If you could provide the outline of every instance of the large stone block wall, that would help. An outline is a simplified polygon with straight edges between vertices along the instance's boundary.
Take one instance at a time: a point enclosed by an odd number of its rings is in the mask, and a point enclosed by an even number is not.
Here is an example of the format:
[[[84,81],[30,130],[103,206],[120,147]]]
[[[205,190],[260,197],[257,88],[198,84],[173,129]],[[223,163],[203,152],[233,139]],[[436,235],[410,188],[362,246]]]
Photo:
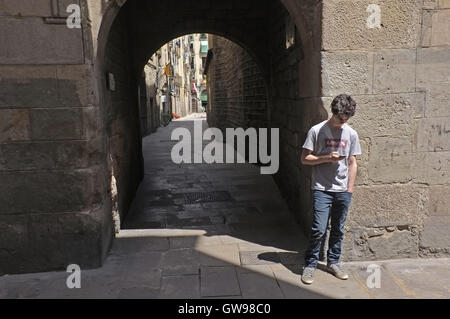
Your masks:
[[[105,211],[108,211],[107,184],[104,178],[105,165],[103,146],[103,128],[97,121],[99,115],[98,100],[93,89],[93,69],[89,62],[92,58],[91,52],[85,49],[84,29],[68,29],[65,23],[65,1],[27,1],[5,0],[0,3],[1,46],[0,52],[0,273],[15,273],[61,269],[72,263],[77,263],[85,267],[96,267],[100,265],[109,245],[107,238],[111,238],[111,219],[105,219]]]
[[[212,48],[212,58],[208,70],[208,74],[212,75],[208,78],[208,88],[211,98],[210,103],[211,107],[208,110],[208,122],[211,127],[217,127],[221,129],[240,127],[245,129],[250,127],[255,128],[267,128],[268,122],[266,87],[262,73],[259,67],[245,49],[230,41],[222,37],[211,35],[210,44]]]
[[[364,0],[324,1],[323,14],[322,74],[323,95],[327,105],[335,95],[343,92],[351,94],[358,104],[356,116],[348,122],[359,134],[364,155],[358,159],[359,169],[353,204],[347,222],[344,260],[377,259],[441,255],[450,253],[450,243],[448,234],[449,216],[449,204],[439,198],[448,198],[450,162],[449,151],[449,133],[446,127],[450,127],[449,107],[450,93],[448,83],[450,72],[450,4],[445,1],[419,1],[413,0],[391,1],[377,1],[381,10],[381,28],[370,29],[365,25],[369,14],[366,9],[374,1]]]
[[[271,16],[269,23],[269,34],[272,55],[270,68],[271,72],[270,90],[271,100],[270,109],[271,127],[280,129],[280,170],[274,177],[281,191],[289,206],[305,232],[308,233],[312,218],[312,206],[310,186],[311,168],[301,165],[300,160],[301,148],[307,133],[311,126],[325,119],[327,115],[321,96],[320,69],[320,45],[321,33],[320,19],[321,7],[319,1],[305,1],[298,4],[298,11],[296,15],[291,15],[281,3],[274,2],[270,10]],[[287,49],[286,42],[286,29],[289,19],[297,24],[295,35],[295,44]]]
[[[122,12],[116,18],[109,34],[105,58],[105,73],[113,73],[115,85],[115,90],[106,89],[106,74],[103,84],[105,102],[104,107],[104,121],[106,121],[106,142],[109,147],[109,151],[114,178],[116,182],[118,196],[116,205],[122,221],[130,206],[143,175],[143,162],[141,144],[141,135],[138,94],[139,77],[133,72],[130,48],[130,35],[127,26],[127,16]]]

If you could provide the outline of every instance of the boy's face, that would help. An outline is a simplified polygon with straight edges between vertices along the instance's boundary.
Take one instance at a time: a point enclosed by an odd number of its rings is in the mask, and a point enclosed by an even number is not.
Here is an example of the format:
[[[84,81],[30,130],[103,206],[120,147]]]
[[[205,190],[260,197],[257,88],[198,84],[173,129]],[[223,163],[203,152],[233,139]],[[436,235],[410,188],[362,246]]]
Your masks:
[[[350,116],[345,115],[341,114],[333,114],[334,119],[335,118],[338,123],[343,124],[344,124],[349,120]]]

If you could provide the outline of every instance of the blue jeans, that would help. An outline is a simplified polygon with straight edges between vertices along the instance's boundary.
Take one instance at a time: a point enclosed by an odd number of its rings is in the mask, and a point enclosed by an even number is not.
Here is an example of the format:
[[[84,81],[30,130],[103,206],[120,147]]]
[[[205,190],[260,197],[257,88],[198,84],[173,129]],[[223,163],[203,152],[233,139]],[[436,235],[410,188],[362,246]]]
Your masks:
[[[319,254],[323,238],[326,234],[327,225],[331,212],[331,226],[328,250],[327,253],[327,260],[328,264],[334,264],[339,263],[344,235],[344,227],[349,207],[351,203],[352,193],[346,192],[330,192],[315,190],[313,192],[313,217],[311,233],[307,249],[305,253],[305,266],[316,268],[319,258]]]

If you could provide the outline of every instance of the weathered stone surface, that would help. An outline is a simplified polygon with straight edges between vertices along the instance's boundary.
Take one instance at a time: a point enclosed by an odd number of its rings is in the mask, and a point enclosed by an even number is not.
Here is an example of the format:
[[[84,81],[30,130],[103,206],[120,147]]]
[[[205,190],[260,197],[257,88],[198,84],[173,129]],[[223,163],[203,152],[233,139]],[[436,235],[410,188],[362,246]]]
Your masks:
[[[211,126],[224,128],[229,127],[266,127],[267,104],[265,95],[264,78],[258,66],[246,50],[232,42],[222,37],[211,37],[212,48],[214,57],[209,65],[208,72],[215,75],[210,77],[209,88],[210,92],[210,96],[217,97],[210,106],[208,121]],[[287,90],[290,86],[283,85],[280,90]],[[223,87],[223,81],[231,84]],[[245,68],[246,72],[242,72]]]
[[[433,12],[435,11],[428,10],[424,10],[422,16],[422,27],[420,45],[422,47],[430,47],[431,45],[432,29],[432,20]],[[437,7],[437,3],[432,4],[432,3],[428,4],[424,3],[426,7],[431,7],[435,4]]]
[[[412,141],[404,138],[386,137],[374,137],[371,141],[369,164],[369,175],[370,181],[388,183],[397,182],[406,182],[412,179],[411,167],[413,166]]]
[[[423,9],[437,9],[439,5],[439,0],[424,0]]]
[[[99,103],[94,96],[94,87],[93,78],[90,72],[90,66],[80,65],[60,65],[56,66],[0,66],[0,72],[2,75],[0,78],[0,107],[23,107],[32,108],[69,107],[76,107],[97,105]]]
[[[40,142],[22,143],[0,144],[0,170],[27,170],[50,169],[86,168],[94,158],[89,156],[87,142],[81,141],[72,141],[68,142]]]
[[[0,273],[13,273],[34,272],[54,270],[65,270],[68,265],[76,263],[83,269],[101,266],[100,248],[100,222],[96,216],[96,212],[87,212],[85,213],[52,214],[22,215],[18,216],[0,215],[0,225],[7,225],[1,232],[3,238],[0,242]]]
[[[381,12],[381,28],[368,29],[367,25],[367,21],[370,15],[367,11],[368,7],[375,2],[370,0],[330,0],[323,3],[323,48],[327,50],[373,48],[415,48],[420,30],[421,7],[424,1],[418,0],[400,0],[396,1],[382,0],[376,2],[380,6]]]
[[[443,151],[450,151],[450,119],[445,117],[440,118],[426,118],[419,120],[418,126],[417,139],[417,151],[421,152],[430,151],[428,152]]]
[[[368,52],[322,52],[322,75],[323,95],[328,96],[335,96],[344,92],[355,94],[366,94],[371,93],[372,81],[372,64]]]
[[[215,266],[240,265],[240,259],[238,246],[233,244],[228,245],[212,245],[200,247],[196,248],[196,249],[199,254],[199,259],[202,265],[209,266]]]
[[[450,45],[450,10],[440,10],[433,12],[432,21],[431,46],[437,46]]]
[[[407,95],[410,99],[411,106],[412,108],[413,118],[416,118],[415,119],[424,117],[426,101],[426,93],[424,92],[418,92],[409,94]]]
[[[256,273],[242,273],[238,272],[238,276],[243,299],[244,298],[249,299],[278,299],[283,298],[283,294],[275,278],[266,276],[262,274]]]
[[[161,260],[162,252],[148,252],[137,255],[132,255],[127,251],[126,265],[125,266],[127,273],[123,275],[123,282],[121,286],[125,288],[142,287],[158,289],[160,286],[162,271],[160,264]]]
[[[394,93],[415,92],[415,74],[416,54],[416,50],[407,50],[402,49],[398,50],[384,50],[374,53],[374,71],[373,94],[390,93]]]
[[[448,0],[439,0],[439,7],[442,9],[446,8],[450,8],[450,1]]]
[[[369,250],[373,253],[374,259],[378,260],[381,259],[389,259],[413,257],[417,256],[418,252],[418,247],[419,237],[416,232],[407,230],[403,230],[401,231],[386,232],[381,236],[374,237],[368,239],[368,246]]]
[[[430,187],[430,214],[436,216],[450,216],[450,185],[437,185]]]
[[[364,140],[360,139],[360,143],[362,154],[361,156],[357,156],[358,169],[357,173],[357,177],[355,183],[355,185],[364,185],[370,183],[369,176],[369,149],[370,141],[368,140]]]
[[[368,237],[367,235],[368,229],[362,227],[352,226],[351,228],[347,222],[346,230],[342,247],[341,261],[364,260],[369,260],[373,258],[373,253],[369,250],[367,241]]]
[[[102,147],[102,143],[101,141],[103,132],[104,132],[106,124],[101,119],[101,109],[94,107],[89,107],[85,108],[82,108],[82,114],[83,134],[83,138],[89,141],[94,145],[98,145],[99,151]]]
[[[450,231],[449,233],[450,225],[450,216],[431,216],[425,220],[423,233],[422,234],[420,244],[421,247],[444,248],[450,248]]]
[[[201,267],[200,285],[201,284],[200,288],[201,296],[204,297],[231,296],[236,295],[240,295],[240,290],[235,268],[231,266],[225,267]]]
[[[82,138],[83,132],[82,109],[34,109],[30,111],[31,131],[31,137],[35,140],[53,140],[74,139],[78,139]]]
[[[95,98],[94,89],[95,84],[93,76],[90,72],[90,66],[82,65],[57,65],[58,90],[60,106],[68,106],[72,107],[87,106],[98,104]]]
[[[397,94],[365,96],[355,96],[354,98],[357,104],[356,114],[347,123],[358,132],[360,138],[374,137],[379,136],[393,136],[397,137],[402,136],[408,138],[412,136],[414,131],[413,119],[416,114],[419,114],[424,102],[423,93],[413,93],[409,94]]]
[[[426,89],[427,93],[427,97],[425,113],[425,117],[450,117],[450,109],[449,105],[450,95],[450,82],[443,83],[428,83]]]
[[[52,15],[51,1],[47,0],[0,0],[0,15],[11,15],[20,17],[30,16],[47,17]]]
[[[9,215],[0,215],[0,246],[3,250],[8,251],[14,251],[19,249],[27,244],[27,234],[29,230],[29,226],[26,215],[13,216]]]
[[[43,172],[39,173],[33,172],[2,172],[0,176],[2,182],[0,185],[0,207],[2,207],[1,214],[32,213],[71,212],[87,209],[92,203],[101,201],[101,190],[94,186],[94,175],[87,173],[63,173]]]
[[[13,80],[2,81],[4,85],[1,90],[2,96],[0,103],[5,107],[50,107],[58,105],[57,94],[56,90],[57,82],[55,79],[40,79],[36,80],[32,79],[24,83],[18,83],[17,81]]]
[[[416,182],[425,183],[432,185],[440,185],[450,183],[450,152],[421,152],[416,154],[415,158],[414,169],[414,177]]]
[[[362,186],[356,187],[353,195],[353,199],[348,218],[351,225],[368,226],[416,225],[420,225],[428,213],[429,197],[427,187],[411,185],[382,185]]]
[[[5,16],[0,18],[0,27],[3,31],[0,35],[0,43],[8,43],[8,46],[0,46],[0,64],[80,64],[84,63],[83,46],[82,34],[81,29],[70,29],[64,24],[44,24],[42,19],[33,17],[20,19]]]
[[[418,88],[422,88],[425,90],[429,84],[447,82],[449,81],[450,73],[450,49],[445,47],[439,48],[422,48],[417,50],[417,84]]]
[[[0,142],[16,141],[21,140],[28,140],[30,137],[30,123],[29,114],[26,110],[0,109]]]
[[[173,268],[179,267],[179,265],[188,266],[192,266],[199,267],[198,253],[193,249],[172,249],[167,252],[163,257],[162,263],[162,267],[167,271]],[[198,267],[197,272],[198,274]]]
[[[409,258],[417,256],[418,252],[418,243],[419,239],[417,226],[407,226],[403,225],[398,227],[382,227],[376,228],[354,227],[349,228],[344,239],[342,258],[343,261],[362,260],[375,260],[397,258]]]
[[[52,107],[59,106],[57,89],[56,66],[0,66],[0,108],[5,107]]]
[[[450,8],[450,0],[424,0],[424,4],[423,8],[426,9],[446,9]]]

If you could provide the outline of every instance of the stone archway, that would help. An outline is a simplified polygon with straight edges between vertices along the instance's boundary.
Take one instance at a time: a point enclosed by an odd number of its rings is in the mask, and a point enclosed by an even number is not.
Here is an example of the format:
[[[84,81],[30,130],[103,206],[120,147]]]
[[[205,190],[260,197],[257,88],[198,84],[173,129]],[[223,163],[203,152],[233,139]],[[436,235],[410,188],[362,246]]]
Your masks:
[[[108,105],[115,105],[114,100],[104,87],[105,80],[101,76],[114,69],[118,82],[128,82],[125,95],[130,97],[126,104],[133,105],[132,93],[136,85],[134,79],[151,55],[168,40],[184,34],[205,32],[222,36],[245,48],[262,72],[266,85],[269,119],[269,126],[284,127],[283,152],[290,157],[297,152],[296,147],[288,143],[298,130],[308,130],[298,122],[295,128],[287,128],[289,119],[275,117],[272,123],[270,114],[278,108],[283,108],[288,101],[290,109],[294,104],[311,103],[307,99],[320,94],[320,83],[318,56],[312,52],[320,42],[313,37],[321,32],[312,29],[321,26],[314,20],[309,21],[310,30],[305,29],[307,25],[303,16],[292,16],[281,1],[267,0],[256,4],[251,1],[238,1],[225,5],[217,5],[207,2],[194,4],[181,1],[175,4],[129,1],[120,6],[113,1],[105,14],[106,20],[102,24],[98,41],[99,45],[97,56],[100,64],[99,87],[103,86],[105,113],[109,112]],[[123,145],[131,146],[135,162],[128,160],[128,168],[116,164],[120,161],[117,155],[112,154],[114,170],[120,176],[127,176],[127,181],[118,181],[120,210],[125,212],[140,181],[141,170],[140,149],[136,131],[134,136],[124,137]],[[319,18],[320,7],[307,3],[297,6],[295,1],[289,4],[298,12],[308,9],[309,19]],[[288,20],[302,27],[295,27],[293,35],[295,45],[290,48],[285,47],[286,35],[286,25]],[[304,114],[298,113],[299,117],[323,117],[325,113],[317,105]],[[290,188],[290,182],[286,183],[283,175],[292,168],[284,164],[284,171],[277,177],[281,187]],[[122,121],[120,132],[130,134],[133,126],[132,122]],[[119,146],[119,151],[110,151],[117,154],[124,154],[124,148]],[[116,56],[108,58],[108,52],[117,52]],[[300,71],[305,73],[300,80]],[[121,96],[119,100],[127,100]]]
[[[57,28],[70,36],[58,38],[59,43],[48,52],[49,57],[36,61],[37,67],[7,66],[6,79],[13,78],[16,87],[30,87],[34,88],[19,110],[9,110],[5,117],[8,124],[14,122],[18,131],[7,133],[7,140],[26,140],[28,144],[11,144],[11,152],[26,146],[27,161],[8,162],[14,157],[8,158],[2,182],[6,196],[1,202],[6,211],[1,217],[2,236],[0,254],[0,271],[7,273],[31,272],[65,268],[68,264],[77,263],[83,268],[100,266],[110,248],[114,233],[111,212],[116,209],[111,199],[114,195],[112,172],[114,156],[119,156],[127,169],[113,172],[127,177],[124,181],[116,179],[120,197],[124,193],[123,206],[131,197],[141,175],[140,145],[134,121],[121,121],[120,115],[133,119],[132,109],[118,107],[119,112],[111,115],[108,106],[121,104],[106,86],[107,71],[115,76],[117,88],[129,99],[121,105],[137,105],[135,90],[139,73],[149,56],[167,41],[179,35],[194,32],[208,32],[226,37],[245,48],[261,69],[267,84],[272,126],[283,127],[282,158],[295,157],[296,147],[289,142],[299,130],[306,130],[306,125],[297,123],[289,129],[289,118],[285,116],[307,104],[309,98],[320,96],[319,56],[309,50],[319,50],[312,40],[321,34],[316,20],[320,18],[319,10],[314,1],[275,0],[255,1],[229,1],[222,3],[207,1],[178,1],[176,6],[168,6],[166,1],[80,1],[82,12],[82,30],[65,30],[63,8],[58,8],[55,19],[44,19],[42,28]],[[287,49],[285,24],[288,17],[297,23],[296,46]],[[128,51],[114,51],[119,58],[110,57],[108,61],[105,52],[125,37],[129,37]],[[290,170],[287,162],[280,174],[281,185],[292,185],[282,175]],[[114,142],[122,150],[111,154],[111,136],[118,137]],[[41,93],[38,110],[28,103]],[[68,48],[77,47],[67,58],[61,58],[67,51],[64,46],[65,40]],[[30,21],[30,28],[36,28],[36,18],[25,18],[24,23]],[[39,79],[39,83],[23,84],[23,79]],[[45,65],[54,53],[56,66]],[[167,25],[161,17],[168,17],[172,23]],[[47,10],[33,14],[48,16]],[[51,86],[44,94],[43,84]],[[298,111],[297,116],[302,117],[304,111]],[[27,56],[22,63],[30,63]],[[122,131],[127,138],[120,138]]]
[[[352,125],[360,132],[365,154],[360,160],[358,183],[360,191],[356,193],[347,235],[346,259],[363,259],[405,257],[448,253],[449,240],[435,240],[433,233],[444,233],[449,222],[445,201],[438,200],[433,192],[448,192],[448,164],[448,147],[445,126],[448,121],[447,103],[449,90],[445,75],[448,70],[448,38],[442,30],[448,29],[448,5],[440,2],[424,3],[414,0],[405,0],[395,4],[384,0],[379,4],[385,23],[380,30],[366,27],[370,1],[359,1],[356,5],[351,1],[334,2],[314,0],[276,0],[267,2],[284,7],[284,15],[273,9],[268,16],[274,34],[278,33],[279,37],[271,37],[266,51],[258,45],[262,37],[255,37],[256,41],[246,41],[238,33],[233,36],[227,31],[241,29],[217,19],[209,25],[187,19],[173,23],[192,31],[204,30],[226,35],[255,54],[255,59],[266,73],[270,99],[270,123],[281,130],[281,168],[275,178],[295,214],[304,226],[309,224],[311,207],[309,186],[310,172],[298,164],[299,151],[306,131],[313,125],[326,118],[328,109],[323,108],[335,94],[345,92],[356,96],[359,112]],[[272,41],[285,37],[287,14],[295,24],[299,46],[289,49]],[[258,1],[230,1],[215,9],[230,13],[234,8],[258,8],[265,5]],[[196,1],[194,10],[211,9],[211,1]],[[400,244],[393,247],[389,240],[392,236]],[[390,156],[391,160],[384,166],[384,159]],[[379,211],[377,203],[386,202]],[[138,60],[145,60],[145,54],[140,54]],[[114,5],[116,14],[120,6]],[[139,14],[145,17],[145,10]]]

